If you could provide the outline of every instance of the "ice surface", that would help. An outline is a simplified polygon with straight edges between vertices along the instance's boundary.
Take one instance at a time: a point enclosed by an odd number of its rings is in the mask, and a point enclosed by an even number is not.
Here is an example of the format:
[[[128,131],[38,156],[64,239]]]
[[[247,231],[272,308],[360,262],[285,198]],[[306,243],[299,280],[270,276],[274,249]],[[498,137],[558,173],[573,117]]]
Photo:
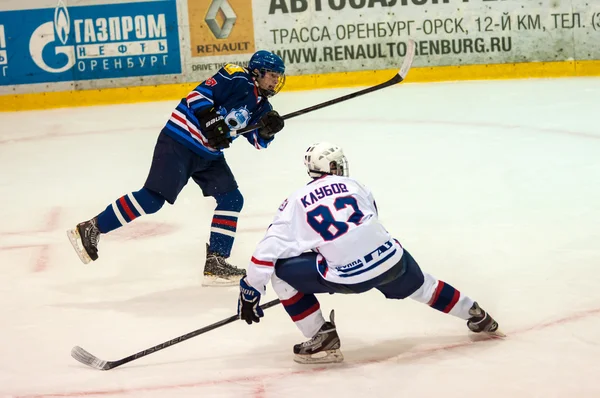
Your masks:
[[[97,214],[121,195],[140,189],[146,177],[157,135],[177,101],[0,114],[0,397],[411,397],[600,397],[600,145],[600,78],[418,84],[406,83],[287,121],[286,127],[267,151],[258,151],[240,139],[225,153],[246,200],[231,261],[245,267],[256,243],[260,240],[276,209],[286,196],[308,180],[302,163],[304,150],[312,143],[326,140],[342,145],[349,159],[351,174],[373,189],[384,225],[399,239],[426,271],[460,289],[493,314],[509,337],[503,341],[474,341],[463,322],[411,301],[392,301],[375,292],[357,296],[320,296],[324,313],[334,307],[346,362],[330,366],[305,366],[292,362],[292,344],[305,340],[280,306],[268,310],[259,325],[233,323],[105,373],[85,367],[69,357],[72,346],[80,345],[102,359],[115,360],[235,314],[238,288],[202,288],[200,282],[214,199],[204,198],[192,180],[174,204],[101,238],[99,261],[84,267],[71,248],[64,231]],[[272,102],[282,114],[354,91],[341,89],[279,94]],[[263,302],[275,298],[270,290]]]

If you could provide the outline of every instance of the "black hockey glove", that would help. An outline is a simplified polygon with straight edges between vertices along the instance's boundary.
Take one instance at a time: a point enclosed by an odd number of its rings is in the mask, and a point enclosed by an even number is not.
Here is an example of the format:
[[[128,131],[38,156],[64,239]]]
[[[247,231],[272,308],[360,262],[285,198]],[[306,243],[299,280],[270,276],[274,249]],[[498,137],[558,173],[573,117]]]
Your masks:
[[[248,284],[246,278],[240,279],[240,294],[238,302],[238,314],[239,318],[245,321],[250,325],[254,322],[260,322],[260,318],[264,316],[264,311],[259,307],[261,294],[253,287]]]
[[[214,108],[210,108],[200,112],[196,115],[200,123],[201,130],[203,131],[207,138],[209,146],[219,149],[228,148],[232,140],[229,136],[230,129],[226,123],[223,116],[218,114]]]
[[[259,128],[258,132],[259,136],[265,140],[271,140],[275,134],[282,130],[284,126],[284,119],[279,115],[277,111],[271,110],[262,117],[261,120],[263,127]]]

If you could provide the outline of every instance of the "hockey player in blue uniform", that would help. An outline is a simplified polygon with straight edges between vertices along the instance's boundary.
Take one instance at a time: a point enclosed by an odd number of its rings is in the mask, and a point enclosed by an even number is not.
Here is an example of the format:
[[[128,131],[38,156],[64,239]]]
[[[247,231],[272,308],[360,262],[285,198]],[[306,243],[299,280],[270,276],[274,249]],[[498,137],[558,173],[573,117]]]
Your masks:
[[[243,197],[223,154],[223,149],[228,148],[237,136],[231,132],[260,122],[264,126],[244,135],[246,140],[257,149],[267,148],[276,135],[284,126],[284,121],[272,107],[268,99],[278,93],[285,83],[285,65],[281,58],[269,51],[258,51],[251,58],[247,68],[228,63],[213,76],[200,84],[179,103],[158,137],[148,177],[141,189],[120,197],[94,218],[80,223],[66,233],[83,263],[98,259],[98,244],[100,236],[116,229],[141,216],[157,212],[167,202],[173,205],[179,193],[191,177],[201,188],[204,196],[214,197],[217,203],[212,222],[209,242],[206,246],[207,254],[204,271],[204,285],[225,285],[236,284],[246,274],[245,270],[233,266],[227,262],[234,241],[238,217],[243,206]]]
[[[280,207],[263,240],[258,244],[249,263],[248,275],[240,281],[240,295],[238,301],[238,316],[248,323],[258,322],[263,315],[259,302],[269,280],[285,309],[301,331],[310,340],[294,346],[295,361],[302,363],[326,363],[343,361],[332,310],[329,323],[322,315],[315,293],[362,293],[374,288],[382,292],[388,299],[403,299],[408,297],[440,311],[466,320],[468,328],[474,332],[481,332],[501,337],[497,322],[473,300],[450,285],[422,271],[411,255],[378,221],[378,212],[372,193],[357,181],[348,177],[348,164],[341,148],[328,142],[310,146],[305,155],[305,164],[312,181],[292,194]]]

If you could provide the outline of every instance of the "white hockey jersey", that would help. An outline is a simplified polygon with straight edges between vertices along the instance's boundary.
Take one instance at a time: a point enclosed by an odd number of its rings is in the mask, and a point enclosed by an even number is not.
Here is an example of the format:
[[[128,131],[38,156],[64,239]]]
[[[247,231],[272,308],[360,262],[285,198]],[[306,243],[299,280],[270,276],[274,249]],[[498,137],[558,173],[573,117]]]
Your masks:
[[[313,250],[319,253],[315,267],[326,280],[341,284],[354,284],[364,282],[380,275],[391,268],[401,259],[403,252],[402,246],[386,230],[378,220],[377,209],[371,192],[356,180],[346,177],[327,175],[311,182],[291,195],[281,206],[266,234],[255,250],[248,268],[247,277],[248,283],[258,290],[261,294],[265,294],[265,288],[274,271],[274,266],[277,260],[295,257],[305,252]]]

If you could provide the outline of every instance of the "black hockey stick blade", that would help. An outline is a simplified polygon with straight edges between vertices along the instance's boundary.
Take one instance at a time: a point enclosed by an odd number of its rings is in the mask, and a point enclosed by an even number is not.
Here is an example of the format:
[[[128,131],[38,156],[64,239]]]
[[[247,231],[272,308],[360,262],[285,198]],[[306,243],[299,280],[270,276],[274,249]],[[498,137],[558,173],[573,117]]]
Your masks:
[[[281,116],[285,120],[292,118],[345,101],[354,98],[394,85],[402,82],[406,77],[412,65],[415,54],[415,40],[409,39],[407,47],[407,52],[400,69],[394,77],[387,81],[371,87],[340,97],[306,108]],[[262,122],[255,124],[236,131],[232,131],[232,134],[239,135],[247,133],[263,126]]]
[[[71,351],[71,356],[79,362],[92,368],[99,370],[109,370],[158,351],[202,334],[238,320],[238,314],[230,317],[170,340],[116,361],[108,361],[100,359],[79,346],[75,346]],[[260,307],[264,310],[277,305],[281,302],[277,299],[268,302]]]

